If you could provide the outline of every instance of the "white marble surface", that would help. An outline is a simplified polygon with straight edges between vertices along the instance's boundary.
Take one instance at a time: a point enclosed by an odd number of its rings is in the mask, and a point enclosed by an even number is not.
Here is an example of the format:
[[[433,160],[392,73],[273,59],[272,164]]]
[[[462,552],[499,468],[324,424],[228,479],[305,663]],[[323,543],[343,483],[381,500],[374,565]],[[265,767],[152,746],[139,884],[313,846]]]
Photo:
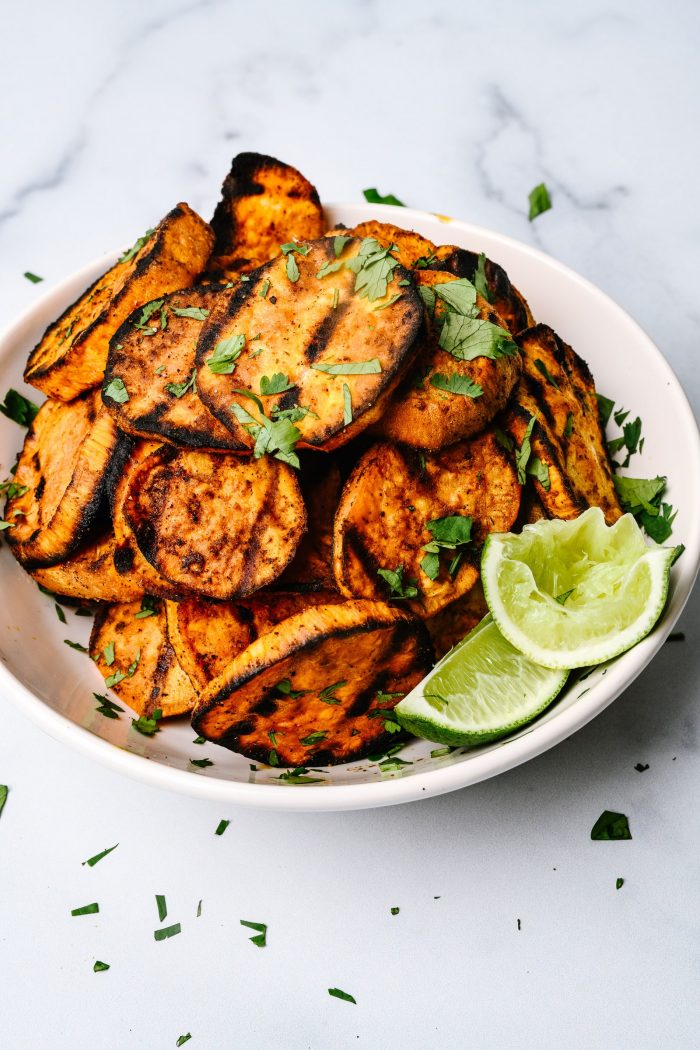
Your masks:
[[[698,700],[700,598],[694,598],[681,621],[687,641],[667,646],[633,688],[583,732],[525,767],[452,796],[389,810],[310,817],[236,811],[160,793],[120,779],[54,743],[3,703],[0,778],[12,791],[0,823],[0,1046],[5,1050],[44,1048],[167,1048],[188,1031],[194,1048],[579,1048],[688,1048],[698,1046],[700,770]],[[43,0],[3,11],[0,203],[0,322],[6,323],[43,290],[22,279],[27,268],[53,282],[108,247],[128,243],[180,198],[208,214],[234,151],[264,149],[302,167],[326,199],[358,199],[362,187],[374,184],[416,206],[464,217],[537,244],[597,282],[636,317],[668,355],[696,407],[700,407],[697,184],[699,167],[700,83],[697,60],[700,8],[692,2],[497,2],[430,5],[424,2],[288,3]],[[604,807],[628,813],[634,837],[627,843],[592,843],[589,829]],[[164,893],[182,936],[156,945],[155,893]],[[543,179],[551,187],[555,208],[532,224],[526,218],[527,192]],[[262,952],[250,944],[239,918],[269,923],[268,947]],[[80,861],[116,841],[120,848],[92,870]],[[98,900],[99,916],[71,919],[70,908]],[[355,994],[357,1007],[328,997],[332,984]],[[212,833],[224,815],[232,823],[221,839]],[[93,974],[95,957],[111,963],[110,972]]]

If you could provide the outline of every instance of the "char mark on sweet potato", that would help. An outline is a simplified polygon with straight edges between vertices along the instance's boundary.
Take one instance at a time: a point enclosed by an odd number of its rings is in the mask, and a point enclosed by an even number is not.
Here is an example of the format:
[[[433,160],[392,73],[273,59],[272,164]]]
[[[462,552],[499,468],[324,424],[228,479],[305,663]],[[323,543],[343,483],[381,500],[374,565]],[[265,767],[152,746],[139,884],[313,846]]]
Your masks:
[[[100,278],[48,328],[30,356],[25,371],[25,380],[56,400],[69,401],[84,391],[101,384],[107,360],[109,341],[116,330],[136,308],[169,292],[190,286],[205,266],[212,248],[213,236],[211,229],[188,205],[180,203],[167,215],[133,255],[128,253]]]
[[[376,602],[351,601],[341,605],[319,605],[285,619],[247,647],[202,693],[192,721],[196,731],[210,740],[272,766],[320,765],[354,761],[385,747],[396,739],[384,728],[395,704],[423,677],[431,665],[433,653],[426,629],[408,614]]]
[[[324,229],[323,213],[316,189],[293,167],[266,155],[248,152],[236,156],[222,187],[222,196],[211,219],[216,241],[208,272],[220,278],[234,278],[255,268],[277,255],[281,244],[293,241],[306,241],[321,237]]]
[[[116,541],[114,534],[110,530],[80,548],[65,560],[52,566],[34,569],[31,574],[37,583],[53,593],[81,601],[108,602],[130,602],[142,597],[145,592],[143,584],[136,573],[130,572],[123,574],[118,573],[114,564]]]
[[[488,301],[512,334],[516,334],[535,323],[528,304],[520,292],[512,285],[506,272],[502,267],[485,256],[483,262],[483,272],[488,292]],[[471,283],[475,281],[479,267],[480,254],[453,246],[439,246],[426,261],[426,267],[435,270],[447,270],[459,278],[467,278]]]

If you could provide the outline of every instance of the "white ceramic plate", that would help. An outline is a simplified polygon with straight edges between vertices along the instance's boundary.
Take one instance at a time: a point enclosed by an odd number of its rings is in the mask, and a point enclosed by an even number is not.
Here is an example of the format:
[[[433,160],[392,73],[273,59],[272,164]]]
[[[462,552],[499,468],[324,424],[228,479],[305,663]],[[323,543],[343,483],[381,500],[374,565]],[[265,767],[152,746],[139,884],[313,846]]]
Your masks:
[[[340,221],[350,226],[371,217],[413,228],[439,244],[450,243],[482,252],[502,265],[529,301],[535,318],[552,326],[590,364],[599,390],[642,417],[645,437],[643,455],[635,457],[631,474],[646,477],[668,475],[668,499],[678,510],[672,542],[685,544],[686,552],[674,568],[670,598],[663,618],[649,637],[606,667],[597,669],[583,684],[571,683],[548,712],[529,727],[502,742],[433,759],[429,742],[413,741],[400,754],[409,764],[399,773],[384,774],[369,761],[327,769],[320,784],[291,786],[278,779],[280,771],[259,766],[254,773],[248,760],[210,744],[197,746],[187,720],[167,724],[151,739],[132,730],[129,712],[112,721],[96,713],[93,692],[104,691],[101,676],[88,658],[63,644],[64,637],[87,643],[91,621],[66,610],[67,627],[58,621],[52,600],[42,594],[14,562],[5,544],[0,553],[0,696],[13,702],[47,732],[116,770],[155,785],[211,799],[276,809],[329,810],[364,808],[398,803],[447,792],[485,779],[528,760],[573,734],[616,698],[647,665],[672,629],[692,589],[700,559],[700,441],[693,413],[674,374],[654,344],[628,315],[592,284],[548,256],[509,238],[472,225],[417,211],[375,205],[339,204],[326,207],[329,225]],[[49,291],[0,338],[0,393],[13,386],[36,398],[21,382],[23,363],[46,326],[117,258],[117,254],[104,256]],[[24,431],[0,415],[0,468],[5,478],[22,442]],[[209,757],[215,764],[203,770],[190,766],[190,759]]]

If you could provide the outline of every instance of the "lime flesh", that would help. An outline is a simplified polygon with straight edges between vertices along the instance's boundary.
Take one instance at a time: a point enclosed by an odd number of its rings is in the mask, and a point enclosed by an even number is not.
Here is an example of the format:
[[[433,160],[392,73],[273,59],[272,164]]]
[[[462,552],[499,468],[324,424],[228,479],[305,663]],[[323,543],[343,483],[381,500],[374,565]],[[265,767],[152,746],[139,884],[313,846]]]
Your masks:
[[[648,547],[634,518],[628,513],[609,528],[600,509],[592,507],[574,521],[544,520],[525,527],[520,535],[495,533],[488,538],[482,556],[481,570],[486,600],[494,620],[506,639],[534,662],[553,669],[591,666],[608,660],[639,642],[653,628],[665,605],[675,548]]]
[[[399,723],[411,733],[435,742],[454,745],[474,745],[495,740],[515,730],[533,719],[551,703],[566,682],[567,672],[553,671],[537,665],[519,652],[501,635],[491,616],[487,615],[470,634],[444,657],[427,677],[398,704],[395,711]]]

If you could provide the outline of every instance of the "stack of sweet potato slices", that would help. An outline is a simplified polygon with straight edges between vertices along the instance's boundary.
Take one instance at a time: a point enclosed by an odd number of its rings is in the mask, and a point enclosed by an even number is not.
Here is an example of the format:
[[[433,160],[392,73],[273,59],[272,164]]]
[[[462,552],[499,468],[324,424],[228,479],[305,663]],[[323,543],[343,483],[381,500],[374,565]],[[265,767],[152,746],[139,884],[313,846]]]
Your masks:
[[[198,734],[273,767],[350,762],[387,749],[399,736],[392,708],[484,614],[478,555],[487,536],[544,516],[572,517],[595,502],[612,522],[619,514],[591,374],[575,352],[535,318],[500,266],[475,252],[433,243],[413,231],[375,221],[329,230],[316,190],[298,171],[273,158],[247,152],[235,158],[210,224],[180,203],[52,324],[30,356],[24,378],[48,396],[27,434],[5,510],[6,538],[17,560],[44,589],[97,608],[89,653],[115,693],[139,715],[158,719],[190,712]]]

